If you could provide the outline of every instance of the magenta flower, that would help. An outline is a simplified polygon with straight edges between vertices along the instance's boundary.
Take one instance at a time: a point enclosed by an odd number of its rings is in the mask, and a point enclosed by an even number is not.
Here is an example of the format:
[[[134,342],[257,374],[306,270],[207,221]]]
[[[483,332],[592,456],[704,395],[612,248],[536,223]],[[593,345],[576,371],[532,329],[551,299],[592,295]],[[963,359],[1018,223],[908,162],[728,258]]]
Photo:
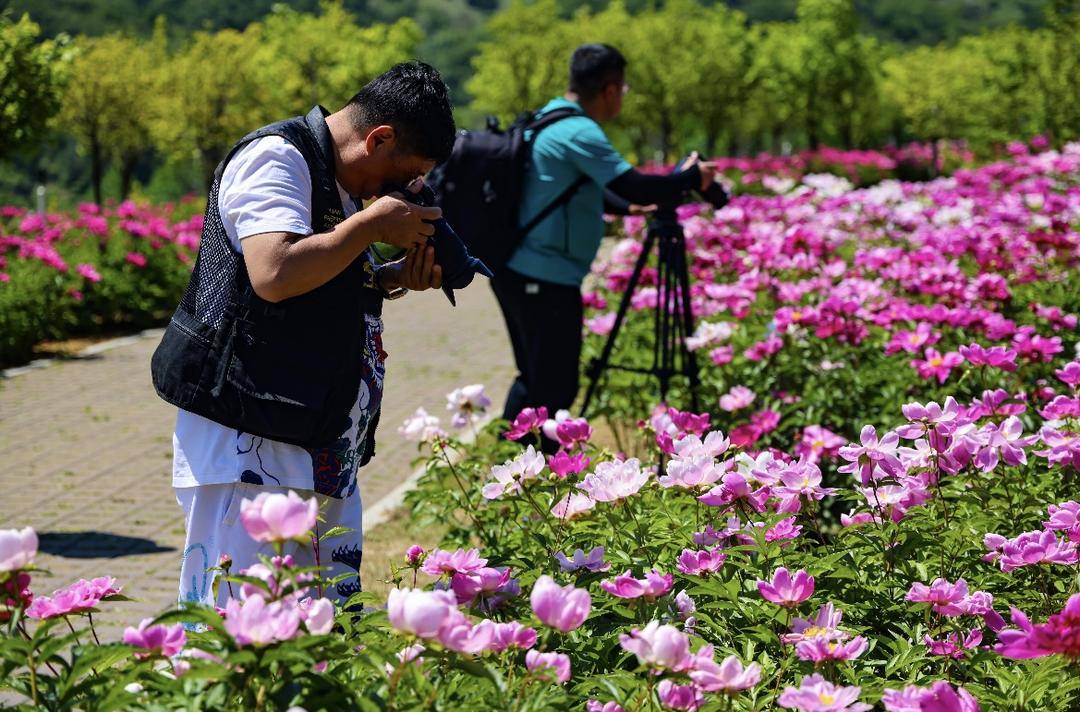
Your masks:
[[[783,707],[796,709],[802,712],[837,712],[841,711],[862,712],[872,709],[871,705],[857,702],[861,688],[857,686],[839,687],[825,680],[821,675],[813,674],[803,678],[799,688],[787,686],[778,699],[778,703]]]
[[[444,575],[458,573],[471,573],[486,566],[488,560],[480,557],[479,550],[474,548],[466,550],[460,548],[453,552],[435,549],[428,554],[420,570],[431,576],[438,577]]]
[[[420,546],[414,544],[407,549],[405,557],[406,557],[406,563],[411,567],[418,568],[426,551]]]
[[[238,645],[264,645],[291,639],[297,635],[301,621],[300,613],[295,604],[287,600],[268,602],[262,596],[254,596],[241,601],[237,599],[229,599],[225,609],[225,629],[234,638]]]
[[[757,580],[757,586],[760,593],[766,600],[785,607],[793,607],[806,600],[813,594],[815,586],[814,577],[807,574],[806,570],[798,570],[793,578],[786,567],[780,567],[775,572],[771,582]]]
[[[998,632],[999,643],[994,649],[1002,656],[1013,659],[1025,659],[1043,657],[1056,654],[1062,655],[1073,660],[1080,660],[1080,594],[1074,594],[1068,600],[1062,611],[1049,617],[1045,624],[1032,624],[1025,614],[1014,607],[1011,611],[1011,620],[1016,627]]]
[[[1055,370],[1055,375],[1063,382],[1075,390],[1080,384],[1080,359],[1071,361],[1064,368]]]
[[[580,473],[588,467],[591,460],[584,453],[580,453],[573,455],[564,450],[559,450],[556,454],[548,457],[548,467],[558,478],[565,479],[568,475]]]
[[[326,598],[313,598],[307,597],[301,599],[297,604],[301,617],[308,632],[313,635],[327,635],[333,627],[335,620],[335,610],[333,602]]]
[[[458,604],[472,606],[479,597],[487,598],[505,589],[511,578],[511,570],[507,567],[498,568],[488,567],[482,567],[469,572],[456,572],[451,575],[450,588],[455,593]]]
[[[527,627],[516,621],[502,623],[495,623],[491,643],[489,649],[494,652],[501,652],[509,648],[528,649],[535,645],[537,638],[537,633],[535,629]]]
[[[643,629],[633,628],[629,634],[621,634],[619,638],[621,647],[637,656],[640,664],[655,670],[668,670],[674,672],[680,672],[689,669],[694,661],[690,653],[690,641],[686,634],[669,624],[661,624],[657,621],[652,621]]]
[[[982,630],[973,628],[962,641],[956,632],[949,632],[943,639],[934,639],[928,635],[924,636],[924,642],[931,655],[950,657],[954,659],[963,659],[965,650],[977,647],[982,641]]]
[[[1049,519],[1043,522],[1044,527],[1048,530],[1064,532],[1069,540],[1074,543],[1080,543],[1080,503],[1073,501],[1067,501],[1056,505],[1051,504],[1048,508]],[[1,565],[0,570],[4,570]]]
[[[885,689],[882,701],[887,712],[979,712],[979,706],[975,698],[962,687],[953,688],[947,681],[938,681],[928,688],[922,688],[915,686],[907,686],[903,690]]]
[[[571,664],[568,655],[555,652],[541,653],[535,650],[528,650],[525,659],[526,668],[531,672],[535,673],[539,679],[560,684],[567,682],[571,677]]]
[[[873,425],[865,425],[860,433],[860,446],[850,445],[839,448],[839,455],[850,464],[839,467],[838,472],[851,473],[858,473],[863,484],[868,484],[881,476],[877,471],[895,477],[904,473],[903,465],[897,456],[899,437],[896,432],[889,432],[879,441],[876,430]]]
[[[941,339],[941,335],[933,331],[930,325],[924,322],[920,322],[914,331],[904,330],[895,332],[885,348],[885,354],[890,355],[904,351],[915,355],[923,346],[931,346]]]
[[[1036,438],[1022,438],[1023,426],[1019,419],[1015,416],[1011,416],[999,425],[991,423],[983,427],[979,432],[984,442],[975,457],[975,464],[985,472],[989,472],[997,466],[999,458],[1009,465],[1014,466],[1026,463],[1027,459],[1024,447],[1030,444]]]
[[[867,639],[861,636],[856,636],[849,641],[843,642],[816,637],[796,643],[796,654],[799,659],[814,662],[817,666],[824,662],[836,660],[851,660],[861,655],[866,649],[868,645]]]
[[[539,434],[543,424],[548,418],[548,412],[546,407],[542,406],[538,408],[525,408],[517,415],[508,431],[505,434],[505,438],[512,440],[518,440],[530,433]]]
[[[765,537],[765,542],[770,542],[779,541],[784,542],[795,539],[801,535],[803,527],[796,524],[796,517],[792,516],[781,520],[771,527],[766,530]]]
[[[693,667],[688,673],[693,682],[706,692],[722,692],[728,694],[733,694],[753,687],[760,682],[761,674],[761,666],[756,662],[744,667],[740,660],[734,655],[726,657],[719,665],[710,657],[705,657],[698,655],[694,661]]]
[[[626,712],[618,703],[611,701],[604,703],[594,699],[588,699],[586,706],[586,712]]]
[[[834,494],[836,490],[832,488],[825,488],[821,486],[822,476],[820,469],[814,464],[804,459],[800,459],[798,463],[793,463],[786,468],[781,475],[781,485],[773,489],[772,493],[782,499],[794,501],[794,505],[781,505],[778,511],[783,512],[798,511],[798,502],[800,498],[819,501],[825,497]]]
[[[942,384],[947,380],[953,368],[963,363],[963,358],[958,352],[949,352],[942,354],[933,348],[926,348],[924,354],[926,359],[915,359],[911,361],[911,365],[924,380],[935,378]]]
[[[55,590],[51,596],[36,596],[26,610],[27,617],[41,620],[81,613],[92,610],[103,600],[108,600],[120,593],[120,587],[116,586],[116,579],[112,577],[99,577],[91,580],[81,579],[61,589]]]
[[[613,328],[617,316],[615,312],[606,312],[585,320],[585,325],[591,333],[603,336],[608,335]]]
[[[1008,572],[1021,567],[1048,563],[1070,565],[1077,562],[1078,555],[1077,544],[1066,540],[1058,540],[1053,530],[1040,530],[1023,533],[1012,539],[996,538],[988,534],[984,540],[992,552],[986,559],[991,560],[996,559],[1002,571]]]
[[[597,502],[618,502],[637,493],[651,477],[651,471],[642,468],[639,460],[634,457],[625,461],[617,460],[598,464],[594,472],[587,475],[577,486]]]
[[[601,572],[610,570],[611,564],[604,561],[605,550],[603,546],[594,547],[587,555],[582,549],[575,549],[571,559],[561,552],[556,552],[555,557],[562,571],[569,573],[583,568],[591,572]]]
[[[102,278],[100,274],[92,265],[83,263],[76,266],[76,272],[82,277],[93,283],[99,282]]]
[[[147,657],[151,655],[160,655],[166,657],[171,657],[178,654],[183,648],[186,642],[186,635],[182,622],[171,626],[165,625],[152,625],[153,619],[147,618],[142,620],[138,627],[128,627],[124,630],[122,639],[124,643],[140,648],[149,652],[136,655],[140,657]]]
[[[256,542],[281,542],[289,540],[305,540],[316,523],[318,515],[318,500],[314,497],[306,501],[290,489],[287,494],[263,492],[256,496],[254,500],[243,499],[241,503],[240,519],[246,531]]]
[[[698,710],[704,703],[704,697],[701,691],[694,685],[679,685],[669,679],[664,679],[657,685],[656,692],[661,704],[668,709],[692,711]]]
[[[397,630],[424,638],[434,638],[445,623],[449,621],[453,613],[457,612],[455,595],[450,591],[425,591],[418,589],[395,589],[390,590],[387,603],[389,623]]]
[[[530,601],[533,611],[544,624],[565,633],[580,627],[587,617],[591,609],[591,598],[587,590],[577,588],[572,585],[560,586],[549,576],[543,575],[536,580],[530,596]]]
[[[933,611],[941,615],[948,616],[954,616],[963,615],[965,611],[960,604],[968,597],[968,585],[963,579],[958,579],[954,585],[942,578],[936,578],[929,587],[919,582],[913,583],[906,596],[906,600],[919,603],[930,603]]]
[[[39,542],[36,532],[30,526],[22,529],[6,529],[0,530],[0,572],[16,571],[27,568],[32,564],[38,550]]]
[[[685,548],[677,559],[676,567],[680,572],[690,575],[707,575],[711,573],[715,573],[720,570],[727,558],[725,554],[721,553],[721,549],[718,547],[713,549],[696,551]]]
[[[567,410],[559,410],[553,419],[549,418],[541,427],[542,432],[547,438],[558,442],[562,448],[569,450],[587,441],[592,437],[593,429],[584,418],[572,418]]]
[[[1016,350],[1007,348],[1003,346],[993,346],[988,349],[976,343],[966,346],[959,346],[959,353],[971,364],[977,366],[987,366],[1011,372],[1016,370],[1016,360],[1017,354]]]
[[[608,579],[600,582],[601,588],[612,595],[626,599],[633,599],[643,597],[647,600],[655,600],[670,591],[673,585],[673,574],[661,574],[655,569],[646,573],[644,579],[637,579],[633,578],[629,569],[623,574],[612,579]]]
[[[139,268],[144,268],[147,264],[147,257],[137,252],[128,252],[124,259],[129,263]]]
[[[837,450],[845,443],[844,439],[835,433],[819,425],[809,425],[803,429],[800,441],[795,447],[794,454],[801,458],[806,458],[809,462],[816,463],[823,457],[830,457],[836,454]]]

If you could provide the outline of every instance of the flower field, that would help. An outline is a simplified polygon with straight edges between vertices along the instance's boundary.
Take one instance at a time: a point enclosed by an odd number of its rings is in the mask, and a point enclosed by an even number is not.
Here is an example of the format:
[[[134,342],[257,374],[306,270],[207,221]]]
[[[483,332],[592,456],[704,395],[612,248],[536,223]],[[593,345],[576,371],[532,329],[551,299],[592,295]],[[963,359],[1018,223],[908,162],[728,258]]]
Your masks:
[[[859,190],[837,175],[777,176],[713,214],[697,204],[679,209],[688,244],[697,330],[687,341],[702,365],[701,412],[685,411],[686,384],[676,382],[665,405],[641,376],[610,374],[590,419],[528,410],[513,423],[478,427],[491,401],[477,384],[449,394],[450,423],[419,410],[398,432],[419,447],[428,471],[406,500],[419,527],[432,520],[449,529],[437,548],[404,543],[387,601],[363,592],[335,611],[316,595],[327,584],[283,555],[218,580],[235,594],[223,611],[187,609],[134,625],[117,641],[92,642],[91,611],[122,596],[123,583],[107,578],[78,582],[51,595],[33,589],[34,532],[0,531],[0,573],[7,606],[0,614],[0,681],[42,705],[96,708],[388,709],[615,710],[1080,710],[1080,370],[1076,329],[1080,302],[1080,145],[1057,152],[1014,148],[1009,159],[920,184],[886,181]],[[627,218],[615,248],[597,265],[587,299],[587,357],[598,352],[641,245],[642,221]],[[240,518],[252,536],[280,547],[316,526],[312,503],[280,496],[245,502]],[[656,273],[647,272],[619,342],[619,359],[649,361]],[[532,448],[541,432],[561,445],[548,457]]]
[[[34,345],[43,340],[159,325],[168,318],[186,284],[197,248],[202,224],[200,208],[190,202],[153,208],[128,202],[105,208],[85,203],[73,214],[58,213],[36,214],[14,206],[0,207],[0,365],[17,364],[29,358]]]

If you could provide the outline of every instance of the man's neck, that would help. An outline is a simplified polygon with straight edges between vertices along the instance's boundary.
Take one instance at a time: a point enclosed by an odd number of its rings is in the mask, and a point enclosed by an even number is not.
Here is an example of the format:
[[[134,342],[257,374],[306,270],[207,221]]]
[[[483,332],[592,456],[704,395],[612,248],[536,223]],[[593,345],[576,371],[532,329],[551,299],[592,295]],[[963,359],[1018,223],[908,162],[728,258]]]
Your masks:
[[[591,101],[584,100],[575,92],[568,90],[564,95],[564,99],[577,103],[582,109],[586,116],[599,123],[605,120],[602,112],[596,99]]]
[[[350,122],[343,112],[337,112],[327,117],[327,123],[332,139],[335,164],[335,174],[339,183],[351,195],[360,195],[360,189],[359,185],[349,185],[349,179],[355,171],[356,162],[363,157],[364,148]]]

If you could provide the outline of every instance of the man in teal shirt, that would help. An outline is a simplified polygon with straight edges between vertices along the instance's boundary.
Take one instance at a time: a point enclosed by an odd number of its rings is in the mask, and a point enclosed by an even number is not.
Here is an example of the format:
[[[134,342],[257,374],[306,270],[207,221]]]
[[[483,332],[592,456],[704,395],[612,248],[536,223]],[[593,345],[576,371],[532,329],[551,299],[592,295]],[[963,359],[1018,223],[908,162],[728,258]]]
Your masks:
[[[578,109],[582,115],[565,118],[542,130],[535,139],[524,182],[520,224],[526,224],[584,175],[585,179],[572,197],[539,223],[525,237],[502,271],[491,282],[506,321],[519,373],[508,394],[502,417],[511,420],[525,407],[546,407],[551,415],[572,405],[578,391],[583,313],[580,290],[604,235],[604,211],[622,214],[647,211],[641,204],[677,202],[688,190],[708,188],[714,178],[715,166],[694,160],[672,175],[644,175],[633,168],[612,146],[600,125],[620,114],[624,94],[630,89],[625,80],[626,61],[618,50],[608,45],[590,44],[578,48],[571,57],[569,87],[564,96],[550,100],[537,115],[564,108]],[[545,449],[552,450],[555,444],[545,441]]]

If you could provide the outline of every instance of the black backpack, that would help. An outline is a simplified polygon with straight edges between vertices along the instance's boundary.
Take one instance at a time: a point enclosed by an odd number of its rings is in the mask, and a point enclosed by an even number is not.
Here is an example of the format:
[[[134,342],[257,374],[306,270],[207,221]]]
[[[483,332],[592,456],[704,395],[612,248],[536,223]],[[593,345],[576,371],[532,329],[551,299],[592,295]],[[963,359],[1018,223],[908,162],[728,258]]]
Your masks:
[[[581,111],[569,107],[550,111],[538,117],[534,111],[522,114],[505,130],[500,129],[495,118],[489,118],[484,131],[460,131],[450,157],[431,172],[426,181],[434,189],[444,216],[465,243],[470,253],[481,260],[496,273],[502,269],[526,234],[556,209],[567,202],[588,179],[584,174],[524,226],[517,225],[524,178],[531,154],[532,144],[541,130],[570,116],[585,116]],[[533,132],[526,141],[526,130]]]

